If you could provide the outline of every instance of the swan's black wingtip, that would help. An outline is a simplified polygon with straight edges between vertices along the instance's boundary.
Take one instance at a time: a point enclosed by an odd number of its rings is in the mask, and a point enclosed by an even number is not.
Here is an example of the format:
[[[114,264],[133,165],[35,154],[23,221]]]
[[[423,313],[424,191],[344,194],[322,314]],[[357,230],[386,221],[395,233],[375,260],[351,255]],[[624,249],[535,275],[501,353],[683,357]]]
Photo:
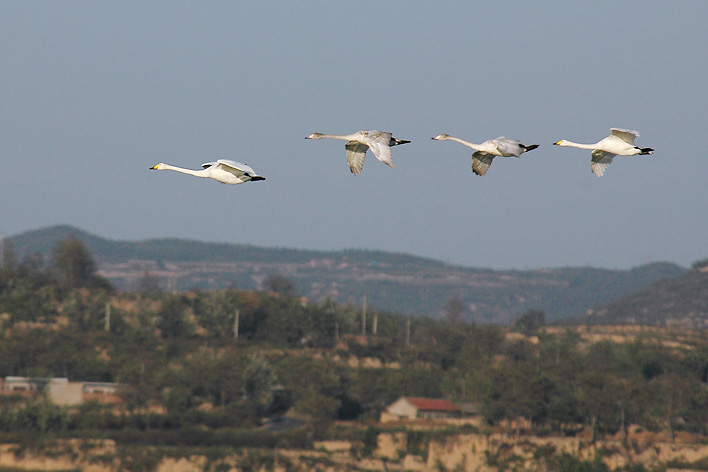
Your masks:
[[[395,146],[403,144],[409,143],[411,142],[410,140],[406,140],[395,138],[391,138],[389,142],[389,146]]]

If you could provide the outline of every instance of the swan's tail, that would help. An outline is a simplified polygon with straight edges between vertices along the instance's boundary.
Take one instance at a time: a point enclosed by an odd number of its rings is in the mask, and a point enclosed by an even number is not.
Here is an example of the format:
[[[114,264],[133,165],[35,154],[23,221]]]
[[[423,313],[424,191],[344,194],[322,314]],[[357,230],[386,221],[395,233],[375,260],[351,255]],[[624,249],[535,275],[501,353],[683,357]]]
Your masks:
[[[538,144],[535,144],[531,145],[522,145],[525,149],[526,152],[533,150],[539,147],[539,145]]]
[[[409,143],[412,141],[394,138],[392,137],[389,143],[389,146],[393,146]]]
[[[651,155],[654,150],[653,148],[641,148],[637,147],[641,152],[640,151],[640,155]]]

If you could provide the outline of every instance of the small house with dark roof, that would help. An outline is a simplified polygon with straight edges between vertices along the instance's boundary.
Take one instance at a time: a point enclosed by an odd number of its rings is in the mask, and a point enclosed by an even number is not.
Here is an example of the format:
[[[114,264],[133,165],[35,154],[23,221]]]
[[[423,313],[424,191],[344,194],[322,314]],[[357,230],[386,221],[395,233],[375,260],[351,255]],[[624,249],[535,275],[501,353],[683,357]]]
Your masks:
[[[462,412],[460,408],[454,403],[450,401],[442,399],[435,399],[415,397],[401,397],[385,409],[388,417],[396,417],[399,419],[424,419],[455,418],[461,416]]]

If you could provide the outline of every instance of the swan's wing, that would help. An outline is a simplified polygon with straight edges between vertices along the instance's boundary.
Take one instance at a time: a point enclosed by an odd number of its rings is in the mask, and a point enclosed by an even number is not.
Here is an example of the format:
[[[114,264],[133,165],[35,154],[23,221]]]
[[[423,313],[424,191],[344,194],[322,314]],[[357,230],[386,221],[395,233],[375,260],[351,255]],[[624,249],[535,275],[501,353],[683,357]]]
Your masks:
[[[372,142],[382,142],[387,144],[391,141],[392,137],[392,133],[388,132],[384,132],[376,130],[371,130],[367,131],[362,131],[366,139]]]
[[[602,177],[606,169],[612,162],[614,156],[616,155],[604,151],[598,150],[592,150],[591,168],[592,172],[598,177]]]
[[[501,136],[492,140],[501,155],[508,157],[512,156],[519,157],[526,150],[521,145],[520,141],[513,139],[508,138],[504,136]]]
[[[389,144],[392,138],[392,134],[388,132],[374,131],[370,131],[366,133],[365,139],[366,143],[376,158],[380,161],[393,168],[392,152]]]
[[[207,163],[203,163],[202,166],[205,169],[211,167],[217,164],[216,162],[205,162]]]
[[[474,173],[481,176],[485,175],[492,163],[495,156],[494,155],[479,151],[472,154],[472,169]]]
[[[634,141],[636,137],[639,137],[639,132],[632,130],[621,129],[615,128],[611,128],[612,135],[633,146],[634,146]]]
[[[347,159],[350,169],[353,174],[357,175],[361,172],[364,162],[365,156],[368,146],[358,141],[352,141],[347,142],[345,146],[347,153]]]
[[[257,175],[253,168],[246,164],[235,161],[223,159],[216,160],[216,165],[220,168],[229,172],[239,177],[244,174],[248,174],[249,176],[253,176]]]

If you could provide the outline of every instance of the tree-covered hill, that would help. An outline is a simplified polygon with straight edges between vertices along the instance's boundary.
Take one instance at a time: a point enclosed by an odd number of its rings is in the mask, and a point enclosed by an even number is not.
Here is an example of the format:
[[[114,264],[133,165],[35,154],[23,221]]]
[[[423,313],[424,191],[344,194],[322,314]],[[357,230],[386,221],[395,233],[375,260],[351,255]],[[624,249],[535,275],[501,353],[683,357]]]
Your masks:
[[[240,288],[250,290],[262,289],[269,275],[279,275],[292,281],[298,293],[312,300],[332,299],[342,303],[361,304],[364,294],[370,307],[411,315],[447,316],[446,308],[453,301],[462,308],[459,317],[477,322],[508,323],[530,309],[545,311],[549,320],[584,314],[589,310],[646,287],[657,280],[676,277],[686,272],[685,268],[669,263],[653,263],[625,271],[587,267],[527,270],[495,270],[463,267],[407,254],[364,250],[318,251],[194,241],[179,239],[159,239],[131,242],[105,239],[68,226],[56,226],[20,234],[8,239],[20,259],[39,252],[48,261],[55,245],[70,235],[84,242],[96,260],[100,274],[121,290],[137,291],[148,277],[156,286],[171,290]]]
[[[0,376],[65,377],[72,381],[118,382],[121,402],[115,407],[93,402],[74,407],[59,407],[38,396],[4,395],[0,399],[0,434],[53,435],[68,437],[87,435],[119,441],[168,441],[175,445],[193,444],[232,445],[242,430],[257,430],[264,418],[288,414],[309,423],[311,429],[296,438],[286,436],[268,437],[273,445],[284,439],[310,444],[316,428],[327,429],[335,419],[374,422],[387,405],[404,395],[475,403],[489,426],[499,427],[518,417],[526,418],[529,429],[544,433],[575,434],[585,427],[595,436],[625,433],[629,424],[653,431],[708,433],[708,344],[702,332],[675,328],[602,329],[594,327],[542,327],[526,324],[513,328],[393,314],[369,309],[363,334],[360,309],[328,300],[318,302],[269,291],[228,290],[126,293],[113,289],[97,274],[89,253],[72,237],[53,250],[49,267],[5,258],[0,269]]]
[[[617,299],[594,310],[586,316],[579,319],[582,323],[602,324],[672,325],[703,329],[708,328],[708,271],[696,269],[674,278],[664,279],[656,282],[643,289]]]

